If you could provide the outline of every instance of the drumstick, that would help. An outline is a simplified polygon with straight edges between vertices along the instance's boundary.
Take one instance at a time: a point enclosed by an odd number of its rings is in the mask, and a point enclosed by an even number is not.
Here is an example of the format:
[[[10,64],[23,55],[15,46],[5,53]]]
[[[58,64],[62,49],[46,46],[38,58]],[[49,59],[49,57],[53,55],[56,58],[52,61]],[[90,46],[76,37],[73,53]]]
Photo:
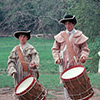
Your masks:
[[[61,60],[62,60],[62,57],[59,53],[58,55],[58,59]],[[62,62],[59,63],[62,64]]]
[[[86,58],[88,59],[92,59],[92,57],[88,57],[90,58]]]
[[[24,61],[20,61],[23,63],[29,64],[31,63]],[[37,66],[43,67],[41,66],[43,65],[38,64],[34,64]]]
[[[61,57],[59,53],[58,55],[59,61]]]

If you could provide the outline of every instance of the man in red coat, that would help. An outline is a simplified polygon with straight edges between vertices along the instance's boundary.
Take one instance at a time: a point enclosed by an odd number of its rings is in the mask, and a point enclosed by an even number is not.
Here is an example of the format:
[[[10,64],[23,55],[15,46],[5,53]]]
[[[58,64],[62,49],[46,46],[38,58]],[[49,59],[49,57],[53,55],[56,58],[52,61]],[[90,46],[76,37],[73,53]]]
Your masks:
[[[77,21],[74,14],[73,16],[71,15],[65,15],[65,17],[64,18],[60,20],[60,23],[64,24],[66,29],[67,30],[62,31],[53,38],[55,39],[52,49],[52,54],[56,64],[59,64],[59,70],[61,74],[66,68],[67,68],[71,66],[73,66],[78,64],[85,63],[87,59],[89,54],[89,50],[86,42],[88,39],[89,38],[85,36],[82,32],[83,31],[77,30],[73,27],[76,25]],[[70,55],[65,41],[63,36],[61,35],[65,33],[66,33],[69,37],[68,36],[71,45],[75,53],[75,57],[77,62],[77,64],[76,64],[75,60],[72,59]],[[69,97],[67,92],[65,88],[64,89],[65,99],[68,100],[70,100],[70,97]],[[61,81],[60,82],[61,84]]]

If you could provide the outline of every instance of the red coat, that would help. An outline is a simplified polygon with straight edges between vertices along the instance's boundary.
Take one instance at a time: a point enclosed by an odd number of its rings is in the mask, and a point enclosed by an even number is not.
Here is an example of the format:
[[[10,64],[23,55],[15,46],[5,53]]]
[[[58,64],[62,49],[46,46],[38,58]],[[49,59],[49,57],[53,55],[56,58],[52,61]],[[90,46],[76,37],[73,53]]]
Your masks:
[[[77,64],[71,59],[70,54],[69,57],[69,66],[73,66],[79,64],[81,64],[80,60],[79,59],[80,57],[85,56],[87,58],[88,58],[89,52],[89,51],[86,41],[88,40],[88,36],[87,38],[84,34],[83,35],[81,31],[77,30],[77,31],[73,36],[70,41],[70,42],[75,53],[76,58],[77,60]],[[55,61],[56,64],[56,62],[59,58],[59,56],[61,53],[61,52],[64,48],[66,44],[64,39],[61,34],[62,34],[66,31],[62,31],[53,38],[55,39],[52,49],[52,54]],[[67,66],[66,65],[67,59],[66,61],[67,57],[67,53],[68,51],[67,48],[64,52],[63,60],[64,64],[63,62],[63,67]]]

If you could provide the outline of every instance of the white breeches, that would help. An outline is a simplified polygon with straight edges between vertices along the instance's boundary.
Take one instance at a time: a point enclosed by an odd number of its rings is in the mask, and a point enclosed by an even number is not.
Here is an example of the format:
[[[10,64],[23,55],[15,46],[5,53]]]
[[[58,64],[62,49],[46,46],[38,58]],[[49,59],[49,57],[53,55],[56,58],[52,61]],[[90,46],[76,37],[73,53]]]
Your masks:
[[[65,87],[64,86],[64,90],[65,100],[71,100],[71,98],[69,96],[67,91]]]

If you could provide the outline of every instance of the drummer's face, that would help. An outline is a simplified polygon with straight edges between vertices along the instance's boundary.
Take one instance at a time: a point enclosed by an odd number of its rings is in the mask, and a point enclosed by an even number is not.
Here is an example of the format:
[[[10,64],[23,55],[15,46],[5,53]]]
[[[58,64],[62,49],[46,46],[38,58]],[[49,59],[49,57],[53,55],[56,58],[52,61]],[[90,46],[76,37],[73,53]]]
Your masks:
[[[24,44],[22,45],[26,44],[27,39],[28,39],[26,35],[21,34],[19,37],[20,44]]]
[[[72,23],[67,21],[66,23],[65,21],[65,26],[68,31],[72,31],[74,27],[74,23],[73,25]]]

